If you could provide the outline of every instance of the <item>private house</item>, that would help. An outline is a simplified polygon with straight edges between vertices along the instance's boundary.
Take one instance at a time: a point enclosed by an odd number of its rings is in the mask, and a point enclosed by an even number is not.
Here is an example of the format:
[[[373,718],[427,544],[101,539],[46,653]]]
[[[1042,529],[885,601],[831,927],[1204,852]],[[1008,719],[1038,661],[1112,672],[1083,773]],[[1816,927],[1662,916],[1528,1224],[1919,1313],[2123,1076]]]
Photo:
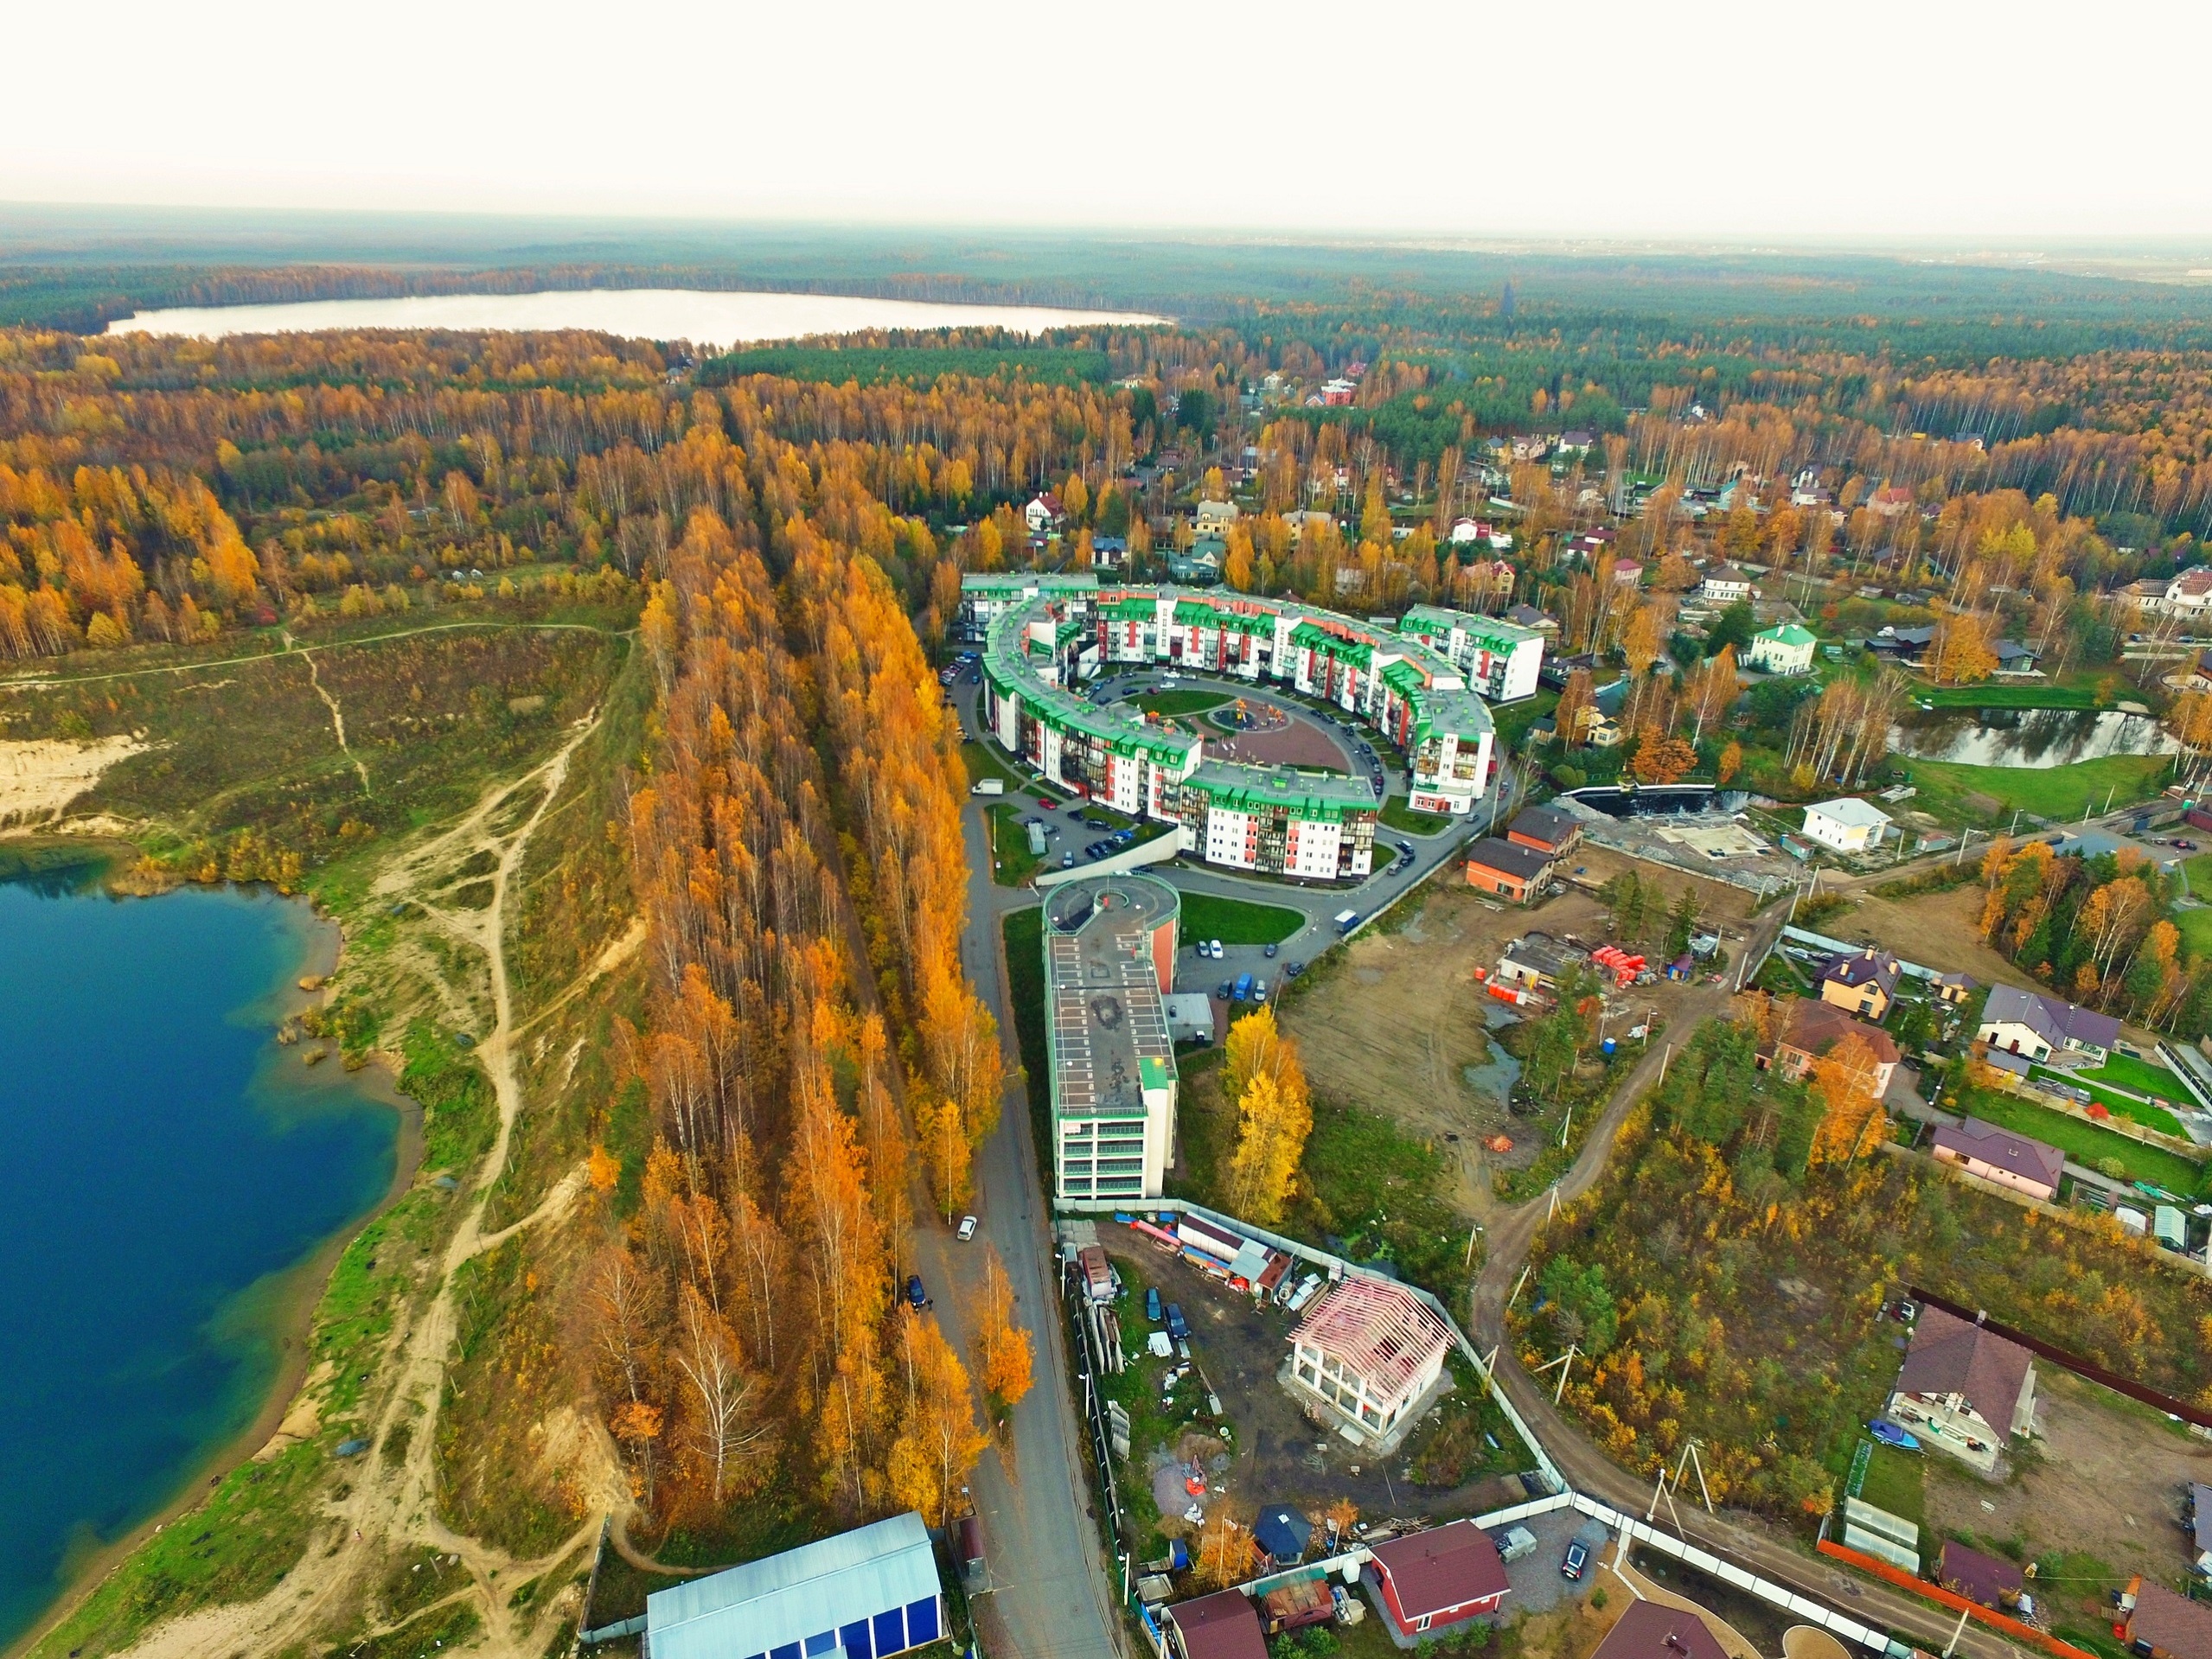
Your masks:
[[[1723,562],[1705,572],[1700,584],[1699,597],[1709,603],[1724,606],[1751,598],[1753,591],[1751,578],[1748,573],[1731,562]]]
[[[646,1638],[656,1659],[885,1659],[938,1641],[947,1633],[933,1547],[920,1515],[911,1512],[652,1593],[647,1599]]]
[[[1025,521],[1031,535],[1045,535],[1058,529],[1064,521],[1065,514],[1062,505],[1055,495],[1047,490],[1032,498],[1024,509]]]
[[[2122,1622],[2119,1633],[2132,1652],[2149,1659],[2212,1659],[2212,1609],[2139,1576],[2131,1580],[2121,1598]]]
[[[1444,1324],[1414,1292],[1392,1281],[1356,1275],[1339,1282],[1310,1311],[1292,1334],[1289,1377],[1294,1391],[1323,1405],[1357,1443],[1393,1449],[1417,1413],[1415,1409],[1442,1380],[1449,1337]]]
[[[1755,634],[1746,654],[1747,666],[1775,675],[1793,675],[1810,672],[1817,641],[1813,634],[1795,624],[1783,624]]]
[[[1118,571],[1125,565],[1129,555],[1126,539],[1114,536],[1094,536],[1091,545],[1092,565],[1094,569],[1103,571]]]
[[[1884,1018],[1894,1002],[1902,969],[1898,958],[1870,947],[1862,952],[1834,957],[1825,967],[1818,989],[1820,1001],[1879,1024]]]
[[[1877,847],[1893,822],[1886,814],[1862,799],[1845,797],[1806,807],[1804,810],[1803,833],[1809,839],[1838,852],[1862,853]]]
[[[1461,1520],[1374,1546],[1371,1565],[1377,1595],[1397,1634],[1407,1640],[1434,1635],[1467,1619],[1496,1612],[1509,1586],[1504,1565],[1490,1536],[1471,1521]]]
[[[1243,1593],[1231,1588],[1165,1608],[1164,1619],[1168,1636],[1180,1659],[1268,1659],[1268,1650],[1256,1609]]]
[[[2037,1061],[2048,1061],[2056,1050],[2079,1054],[2100,1065],[2119,1041],[2120,1021],[2062,1000],[2002,984],[1990,990],[1977,1036],[1990,1046]]]
[[[1571,814],[1554,806],[1542,805],[1527,807],[1510,822],[1506,839],[1562,858],[1579,845],[1582,838],[1582,823]]]
[[[1557,635],[1560,626],[1557,621],[1534,607],[1525,603],[1518,603],[1506,612],[1506,620],[1518,626],[1545,635]]]
[[[1935,1577],[1940,1585],[1985,1608],[2008,1611],[2017,1606],[2026,1580],[2020,1566],[2008,1560],[1984,1554],[1948,1540],[1941,1547]]]
[[[1168,552],[1166,561],[1172,581],[1189,586],[1211,586],[1220,583],[1223,561],[1225,556],[1225,543],[1218,537],[1202,537],[1194,541],[1187,552]]]
[[[1550,877],[1557,862],[1557,853],[1508,839],[1487,837],[1474,843],[1466,852],[1466,880],[1471,887],[1504,897],[1515,903],[1525,903],[1539,894]]]
[[[1729,1653],[1696,1612],[1640,1597],[1631,1602],[1594,1652],[1591,1659],[1729,1659]]]
[[[2038,673],[2039,654],[2035,648],[2018,641],[2001,639],[1994,642],[1991,648],[1996,659],[1995,674],[1998,676],[2029,676]]]
[[[1233,502],[1205,501],[1198,503],[1194,519],[1194,533],[1199,537],[1214,536],[1225,538],[1239,520],[1239,509]]]
[[[2194,1482],[2190,1484],[2187,1510],[2187,1525],[2190,1536],[2193,1570],[2200,1576],[2212,1576],[2212,1485]]]
[[[1936,1130],[1931,1150],[1937,1161],[1957,1165],[1967,1173],[2044,1202],[2055,1202],[2065,1159],[2060,1149],[1968,1115],[1958,1125],[1943,1125]]]
[[[2140,602],[2143,609],[2154,614],[2193,620],[2212,610],[2212,566],[2199,566],[2180,573],[2164,584],[2163,590],[2154,597],[2145,597]]]
[[[1977,982],[1969,976],[1959,972],[1933,974],[1928,982],[1932,995],[1937,1002],[1951,1007],[1964,1006],[1978,987]]]
[[[1901,1055],[1889,1034],[1857,1019],[1828,1002],[1800,999],[1792,1005],[1789,1027],[1774,1044],[1774,1065],[1782,1075],[1793,1080],[1802,1078],[1818,1058],[1824,1056],[1847,1037],[1857,1037],[1872,1053],[1876,1064],[1876,1094],[1885,1095]]]
[[[2011,1436],[2030,1434],[2033,1426],[2036,1380],[2030,1350],[1934,1306],[1922,1306],[1888,1407],[1888,1415],[1919,1433],[1924,1441],[1961,1460],[1984,1475],[1991,1475]]]
[[[1569,968],[1582,959],[1580,953],[1570,951],[1542,931],[1531,931],[1509,944],[1500,959],[1493,978],[1506,983],[1524,985],[1541,989],[1554,989]]]

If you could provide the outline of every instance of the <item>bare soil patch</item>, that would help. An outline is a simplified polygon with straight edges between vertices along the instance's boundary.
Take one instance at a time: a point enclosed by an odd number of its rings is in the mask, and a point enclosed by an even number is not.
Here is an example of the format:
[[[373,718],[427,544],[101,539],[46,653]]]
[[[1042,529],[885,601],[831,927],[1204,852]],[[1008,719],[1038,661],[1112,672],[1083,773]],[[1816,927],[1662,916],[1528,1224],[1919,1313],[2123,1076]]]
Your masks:
[[[2190,1435],[2159,1414],[2041,1362],[2036,1364],[2038,1445],[2014,1461],[2010,1478],[2001,1484],[1986,1482],[1940,1454],[1928,1457],[1925,1508],[1932,1538],[1923,1539],[1923,1554],[1934,1551],[1942,1536],[1970,1535],[1976,1546],[1995,1551],[2010,1541],[2023,1545],[2026,1560],[2058,1551],[2086,1553],[2108,1565],[2120,1579],[2138,1571],[2171,1583],[2187,1565],[2187,1538],[2177,1521],[2187,1482],[2212,1480],[2212,1443]]]
[[[148,746],[138,736],[118,735],[82,743],[54,739],[0,742],[0,825],[49,819],[58,816],[72,801],[92,788],[105,771]]]
[[[1947,892],[1918,894],[1904,899],[1887,899],[1861,892],[1854,908],[1831,916],[1812,930],[1851,942],[1872,942],[1909,960],[1947,972],[1965,972],[1982,983],[2016,982],[2024,977],[1981,941],[1979,923],[1984,894],[1979,884],[1970,884]]]
[[[1605,937],[1605,906],[1580,885],[1528,909],[1501,906],[1463,886],[1440,880],[1413,919],[1397,933],[1371,931],[1352,941],[1346,962],[1328,980],[1284,1005],[1283,1023],[1300,1042],[1307,1075],[1317,1093],[1386,1115],[1446,1152],[1451,1177],[1442,1196],[1468,1219],[1482,1219],[1492,1204],[1489,1169],[1526,1164],[1536,1153],[1528,1125],[1469,1080],[1466,1071],[1494,1057],[1484,1015],[1495,1004],[1474,971],[1493,969],[1507,943],[1531,929],[1596,944]],[[1698,888],[1709,922],[1741,930],[1751,896],[1739,890],[1684,876],[1666,877],[1665,891],[1690,884]],[[1629,867],[1648,880],[1657,872],[1621,856],[1588,848],[1568,866],[1587,871],[1579,879],[1595,887]],[[1635,1001],[1669,1021],[1691,987],[1664,981],[1633,992]],[[1501,1133],[1515,1140],[1512,1152],[1492,1153],[1481,1142]]]

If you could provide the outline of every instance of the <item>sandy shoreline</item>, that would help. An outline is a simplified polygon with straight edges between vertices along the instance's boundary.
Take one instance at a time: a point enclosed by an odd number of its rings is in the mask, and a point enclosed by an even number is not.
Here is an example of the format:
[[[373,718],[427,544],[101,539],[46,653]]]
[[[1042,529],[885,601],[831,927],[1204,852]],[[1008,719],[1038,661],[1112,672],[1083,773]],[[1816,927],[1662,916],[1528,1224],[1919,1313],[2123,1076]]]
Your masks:
[[[419,1105],[399,1092],[395,1075],[381,1058],[352,1076],[354,1087],[399,1110],[400,1120],[393,1179],[382,1198],[305,1259],[281,1273],[268,1304],[274,1311],[268,1327],[278,1346],[278,1365],[260,1408],[246,1426],[194,1464],[168,1500],[124,1535],[64,1564],[66,1582],[35,1624],[5,1649],[5,1659],[26,1654],[127,1556],[166,1525],[193,1508],[230,1471],[253,1458],[279,1430],[309,1372],[308,1337],[312,1312],[341,1255],[355,1237],[409,1192],[422,1152],[422,1113]],[[343,955],[343,935],[337,923],[317,910],[313,915],[307,954],[286,978],[273,1003],[279,1023],[321,1001],[321,993],[301,991],[295,981],[300,978],[328,979]],[[297,1064],[293,1050],[278,1050],[279,1056]]]

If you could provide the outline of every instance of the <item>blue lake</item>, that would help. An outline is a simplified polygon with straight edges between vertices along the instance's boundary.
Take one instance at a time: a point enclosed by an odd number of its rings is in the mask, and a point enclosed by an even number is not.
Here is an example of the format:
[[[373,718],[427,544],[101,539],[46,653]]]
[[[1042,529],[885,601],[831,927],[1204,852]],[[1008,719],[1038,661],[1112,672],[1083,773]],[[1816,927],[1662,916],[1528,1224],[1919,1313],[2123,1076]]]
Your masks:
[[[300,1333],[283,1328],[298,1267],[388,1190],[398,1156],[400,1111],[332,1062],[310,1071],[272,1038],[309,959],[330,936],[304,904],[265,893],[201,889],[118,901],[66,878],[0,883],[0,1646],[17,1637],[63,1591],[72,1566],[145,1520],[203,1475],[207,1461],[253,1424]]]

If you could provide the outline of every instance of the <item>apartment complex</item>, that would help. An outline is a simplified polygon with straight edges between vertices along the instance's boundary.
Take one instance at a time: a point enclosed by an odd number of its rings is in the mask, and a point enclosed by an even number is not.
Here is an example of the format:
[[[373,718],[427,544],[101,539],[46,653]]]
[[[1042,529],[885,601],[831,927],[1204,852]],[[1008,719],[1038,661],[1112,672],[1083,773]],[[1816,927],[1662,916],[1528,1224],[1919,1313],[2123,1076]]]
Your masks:
[[[1469,686],[1491,703],[1512,703],[1534,695],[1538,692],[1544,648],[1544,635],[1493,617],[1430,606],[1414,606],[1397,622],[1400,635],[1419,639],[1456,665],[1467,677]]]
[[[1293,603],[1173,587],[1098,586],[1094,577],[968,577],[962,596],[967,627],[983,629],[983,716],[997,741],[1057,784],[1129,814],[1176,823],[1180,849],[1227,866],[1329,880],[1369,874],[1378,802],[1366,782],[1339,775],[1208,759],[1199,735],[1145,719],[1134,711],[1094,706],[1077,688],[1111,665],[1169,666],[1289,687],[1365,720],[1408,756],[1414,809],[1466,815],[1488,786],[1494,727],[1460,664],[1420,636]],[[1533,677],[1542,643],[1530,634],[1532,648],[1499,683]]]
[[[1173,986],[1180,909],[1177,890],[1152,877],[1126,873],[1070,883],[1051,890],[1045,901],[1044,938],[1055,1198],[1132,1200],[1160,1196],[1174,1143],[1178,1076],[1163,997]]]

